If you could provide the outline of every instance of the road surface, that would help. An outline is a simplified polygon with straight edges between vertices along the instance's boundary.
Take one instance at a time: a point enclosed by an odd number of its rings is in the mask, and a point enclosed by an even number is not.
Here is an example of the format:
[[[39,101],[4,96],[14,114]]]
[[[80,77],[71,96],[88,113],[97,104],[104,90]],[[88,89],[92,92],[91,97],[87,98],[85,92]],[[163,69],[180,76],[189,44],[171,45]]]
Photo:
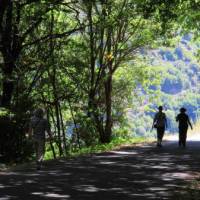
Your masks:
[[[36,171],[34,165],[29,165],[6,172],[0,172],[0,200],[9,200],[13,199],[22,200],[42,199],[75,200],[137,200],[174,199],[175,192],[183,191],[188,184],[195,179],[200,176],[200,142],[196,137],[187,142],[187,148],[179,148],[174,138],[164,142],[162,148],[157,148],[154,143],[121,148],[121,150],[87,156],[66,160],[51,161],[47,162],[41,171]]]

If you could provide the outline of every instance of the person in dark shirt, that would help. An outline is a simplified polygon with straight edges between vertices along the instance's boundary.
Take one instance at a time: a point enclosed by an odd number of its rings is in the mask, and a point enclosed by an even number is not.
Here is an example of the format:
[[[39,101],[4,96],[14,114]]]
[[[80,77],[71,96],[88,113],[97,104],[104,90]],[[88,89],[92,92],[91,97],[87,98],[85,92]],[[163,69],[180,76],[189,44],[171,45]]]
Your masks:
[[[163,112],[163,108],[164,107],[160,106],[158,108],[159,111],[155,114],[153,122],[152,128],[156,128],[157,130],[157,145],[158,147],[162,147],[162,140],[164,135],[165,129],[166,127],[167,129],[167,121],[165,113]]]
[[[180,110],[180,113],[177,115],[176,120],[179,124],[179,146],[181,146],[185,147],[186,146],[186,142],[187,134],[188,126],[189,124],[192,130],[192,125],[190,121],[189,117],[186,113],[186,109],[182,107]]]

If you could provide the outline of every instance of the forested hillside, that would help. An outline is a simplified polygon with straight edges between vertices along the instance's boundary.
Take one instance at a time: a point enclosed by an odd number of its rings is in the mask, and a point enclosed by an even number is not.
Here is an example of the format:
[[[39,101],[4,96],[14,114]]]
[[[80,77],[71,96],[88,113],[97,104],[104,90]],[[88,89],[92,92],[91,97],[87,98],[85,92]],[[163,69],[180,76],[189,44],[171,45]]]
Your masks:
[[[200,69],[198,57],[198,53],[199,45],[198,41],[193,40],[192,34],[188,34],[182,37],[178,36],[171,41],[170,47],[164,47],[157,49],[149,51],[147,50],[142,52],[143,55],[147,56],[151,63],[155,68],[161,69],[160,79],[161,83],[156,86],[150,86],[154,93],[158,94],[157,98],[151,101],[143,101],[140,106],[141,111],[133,112],[130,119],[132,118],[137,121],[137,128],[133,128],[133,132],[147,136],[151,134],[152,119],[154,115],[157,110],[158,105],[163,105],[168,118],[169,124],[169,132],[177,132],[177,124],[175,121],[175,116],[179,113],[179,109],[182,107],[186,108],[194,124],[199,120],[200,108],[200,83],[199,85],[200,77]]]

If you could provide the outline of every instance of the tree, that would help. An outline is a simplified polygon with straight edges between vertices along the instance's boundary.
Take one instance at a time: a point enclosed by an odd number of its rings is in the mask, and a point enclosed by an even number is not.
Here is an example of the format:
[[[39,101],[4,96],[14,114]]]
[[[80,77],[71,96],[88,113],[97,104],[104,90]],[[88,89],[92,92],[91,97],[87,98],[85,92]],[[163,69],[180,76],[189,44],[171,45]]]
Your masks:
[[[2,144],[5,144],[1,151],[2,155],[18,157],[15,154],[21,155],[24,151],[23,147],[25,140],[24,134],[26,122],[30,116],[30,114],[27,115],[26,112],[33,109],[35,105],[38,106],[37,98],[33,98],[34,94],[33,90],[36,90],[38,81],[42,79],[49,68],[45,62],[51,54],[52,50],[47,47],[51,41],[56,41],[65,38],[82,29],[74,19],[74,23],[66,26],[68,21],[59,21],[61,17],[66,19],[69,16],[73,16],[70,6],[73,2],[67,2],[59,0],[51,2],[47,1],[30,0],[18,1],[8,0],[10,1],[0,1],[0,55],[2,62],[0,66],[1,80],[1,84],[2,88],[0,90],[2,94],[0,100],[0,106],[8,109],[8,116],[6,119],[2,119],[1,128],[6,131],[1,131]],[[55,20],[53,23],[53,28],[50,33],[49,29],[51,23],[51,14],[55,13]],[[45,51],[46,55],[44,55],[44,48],[49,51]],[[10,113],[12,113],[12,117],[10,119]],[[4,138],[5,134],[7,134],[7,138]]]
[[[135,56],[140,52],[140,49],[152,43],[158,35],[161,35],[162,31],[161,22],[157,20],[158,16],[157,9],[160,5],[160,3],[152,6],[155,8],[150,11],[148,7],[144,7],[146,1],[142,1],[142,5],[139,1],[123,0],[114,1],[106,0],[104,1],[84,1],[76,7],[78,13],[82,13],[81,19],[88,27],[82,34],[80,37],[82,41],[84,41],[86,52],[84,63],[86,64],[88,80],[90,80],[88,84],[88,108],[87,115],[92,119],[99,134],[100,141],[104,143],[110,141],[112,136],[112,128],[113,124],[112,115],[112,100],[113,76],[117,69],[124,64],[134,60]]]
[[[53,10],[56,12],[57,9],[64,10],[63,12],[70,12],[68,8],[72,2],[65,3],[65,1],[60,0],[51,2],[47,1],[40,1],[36,0],[30,1],[29,0],[19,1],[8,0],[8,1],[1,0],[0,3],[0,51],[2,55],[3,59],[3,63],[1,64],[1,68],[3,76],[1,104],[2,107],[10,107],[11,101],[13,95],[14,87],[16,84],[17,79],[15,73],[20,70],[23,66],[22,62],[23,58],[21,58],[23,51],[28,49],[32,49],[33,46],[37,44],[38,45],[42,43],[68,36],[76,31],[80,30],[80,26],[78,28],[76,23],[74,27],[68,27],[70,28],[63,31],[58,30],[60,29],[55,29],[56,31],[50,34],[46,34],[47,30],[45,30],[45,23],[51,15],[49,13]]]
[[[24,122],[31,116],[25,112],[39,106],[44,106],[55,131],[60,155],[66,150],[65,125],[64,120],[73,121],[78,145],[80,147],[82,142],[87,145],[91,145],[93,140],[106,143],[111,141],[113,128],[121,120],[119,112],[126,106],[116,87],[124,85],[123,94],[129,96],[127,91],[149,84],[149,79],[146,68],[142,68],[137,61],[138,56],[144,48],[151,48],[155,41],[162,39],[167,33],[171,33],[173,20],[177,18],[176,10],[180,5],[180,1],[130,0],[96,0],[92,1],[86,0],[75,1],[57,0],[53,1],[27,0],[18,1],[10,0],[0,0],[0,58],[2,62],[0,66],[1,88],[1,102],[0,106],[9,109],[8,113],[14,114],[14,118],[6,120],[18,123],[11,123],[14,128],[10,132],[9,138],[16,136],[15,140],[19,147],[24,139]],[[134,82],[126,86],[125,82],[117,79],[119,69],[124,68],[120,72],[126,77],[131,64],[134,69]],[[17,127],[21,127],[17,135],[12,132]]]

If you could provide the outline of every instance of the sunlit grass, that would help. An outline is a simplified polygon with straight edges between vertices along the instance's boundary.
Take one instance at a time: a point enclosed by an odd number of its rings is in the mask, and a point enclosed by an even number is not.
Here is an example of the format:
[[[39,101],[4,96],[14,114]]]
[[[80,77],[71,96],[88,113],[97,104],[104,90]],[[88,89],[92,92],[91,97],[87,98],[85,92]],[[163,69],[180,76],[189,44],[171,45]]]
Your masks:
[[[98,144],[93,146],[80,148],[72,149],[69,150],[68,157],[73,157],[95,153],[99,153],[108,151],[116,149],[118,149],[123,146],[133,145],[135,144],[149,142],[153,141],[153,139],[151,138],[139,137],[135,137],[133,138],[117,138],[113,139],[110,143],[106,144]],[[48,145],[45,155],[45,160],[53,159],[53,154],[49,146]],[[57,154],[58,156],[58,148],[55,148]]]

